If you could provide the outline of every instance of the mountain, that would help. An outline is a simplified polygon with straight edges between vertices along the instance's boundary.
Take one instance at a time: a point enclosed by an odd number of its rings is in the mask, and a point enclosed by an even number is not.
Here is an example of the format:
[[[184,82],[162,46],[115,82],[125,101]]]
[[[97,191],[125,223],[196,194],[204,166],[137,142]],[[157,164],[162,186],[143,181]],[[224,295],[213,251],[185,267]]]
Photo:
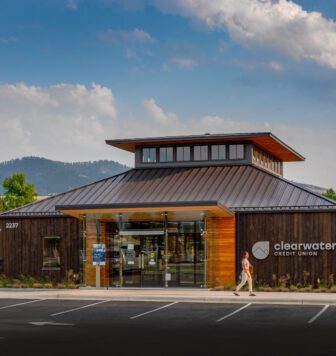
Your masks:
[[[35,184],[36,190],[39,195],[46,195],[58,193],[105,178],[125,171],[131,168],[114,161],[103,160],[90,162],[82,162],[66,163],[38,157],[25,157],[21,159],[16,159],[0,163],[0,183],[5,179],[3,178],[10,176],[14,173],[24,172],[27,177],[27,181]],[[0,195],[4,192],[1,184],[0,184]]]
[[[25,157],[21,159],[16,159],[0,163],[0,195],[4,192],[1,183],[5,177],[11,176],[15,172],[22,172],[26,174],[28,182],[33,182],[39,195],[48,195],[66,191],[125,171],[131,168],[114,161],[103,160],[90,162],[84,162],[66,163],[38,157]],[[295,183],[302,187],[320,194],[327,190],[321,187],[299,183]]]

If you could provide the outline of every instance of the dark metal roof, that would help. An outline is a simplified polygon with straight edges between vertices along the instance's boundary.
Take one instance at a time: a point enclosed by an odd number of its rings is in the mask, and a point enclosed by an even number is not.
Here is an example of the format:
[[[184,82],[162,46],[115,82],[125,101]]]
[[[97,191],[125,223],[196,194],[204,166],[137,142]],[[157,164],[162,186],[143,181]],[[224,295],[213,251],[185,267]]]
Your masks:
[[[305,158],[270,132],[258,132],[256,133],[244,133],[222,134],[210,134],[198,135],[176,136],[155,137],[137,138],[106,140],[106,143],[112,146],[134,153],[137,146],[148,146],[167,145],[204,143],[219,142],[252,142],[284,161],[304,161]]]
[[[294,210],[311,208],[320,209],[331,209],[336,208],[336,203],[326,198],[299,186],[278,176],[274,175],[259,168],[245,165],[246,166],[230,166],[187,168],[169,168],[133,169],[124,173],[48,198],[2,214],[2,216],[8,216],[59,215],[56,209],[61,210],[103,208],[161,207],[170,206],[212,205],[214,202],[233,211],[246,210]]]

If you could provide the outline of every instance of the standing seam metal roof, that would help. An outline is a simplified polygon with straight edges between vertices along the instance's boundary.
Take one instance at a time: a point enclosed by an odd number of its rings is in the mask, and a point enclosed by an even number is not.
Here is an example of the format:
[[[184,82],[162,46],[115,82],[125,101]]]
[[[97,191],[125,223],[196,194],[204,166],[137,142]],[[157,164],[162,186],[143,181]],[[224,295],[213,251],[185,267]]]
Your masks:
[[[106,207],[137,206],[156,204],[174,204],[178,205],[189,204],[193,202],[203,203],[216,201],[229,209],[238,211],[251,209],[256,210],[270,209],[307,208],[336,208],[336,203],[326,198],[279,177],[254,166],[240,166],[173,168],[159,168],[135,169],[62,193],[39,202],[35,202],[11,211],[2,214],[2,216],[60,215],[55,209],[56,206],[64,208],[74,209],[79,207],[83,209],[102,206]]]

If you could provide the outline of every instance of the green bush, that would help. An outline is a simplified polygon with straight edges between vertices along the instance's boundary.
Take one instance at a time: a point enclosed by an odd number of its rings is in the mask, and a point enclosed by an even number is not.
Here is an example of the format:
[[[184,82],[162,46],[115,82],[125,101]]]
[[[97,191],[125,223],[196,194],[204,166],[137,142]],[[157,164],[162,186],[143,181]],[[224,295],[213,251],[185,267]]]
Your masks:
[[[63,281],[54,281],[42,275],[39,279],[28,276],[21,275],[15,279],[9,278],[4,275],[0,275],[0,288],[45,288],[49,289],[54,288],[67,288],[72,289],[79,288],[81,278],[81,274],[74,274],[72,270],[67,272],[65,277]]]

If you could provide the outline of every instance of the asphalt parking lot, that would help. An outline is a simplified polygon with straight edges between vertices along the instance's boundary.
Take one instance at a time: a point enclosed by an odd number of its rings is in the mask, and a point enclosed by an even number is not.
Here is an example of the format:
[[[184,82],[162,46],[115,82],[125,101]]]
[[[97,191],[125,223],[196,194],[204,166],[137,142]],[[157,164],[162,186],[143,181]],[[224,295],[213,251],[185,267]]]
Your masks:
[[[123,302],[107,300],[41,300],[37,299],[27,300],[0,299],[0,356],[25,355],[159,355],[318,355],[330,355],[336,352],[335,330],[336,326],[336,307],[320,305],[280,305],[245,303],[194,303],[172,302]]]

